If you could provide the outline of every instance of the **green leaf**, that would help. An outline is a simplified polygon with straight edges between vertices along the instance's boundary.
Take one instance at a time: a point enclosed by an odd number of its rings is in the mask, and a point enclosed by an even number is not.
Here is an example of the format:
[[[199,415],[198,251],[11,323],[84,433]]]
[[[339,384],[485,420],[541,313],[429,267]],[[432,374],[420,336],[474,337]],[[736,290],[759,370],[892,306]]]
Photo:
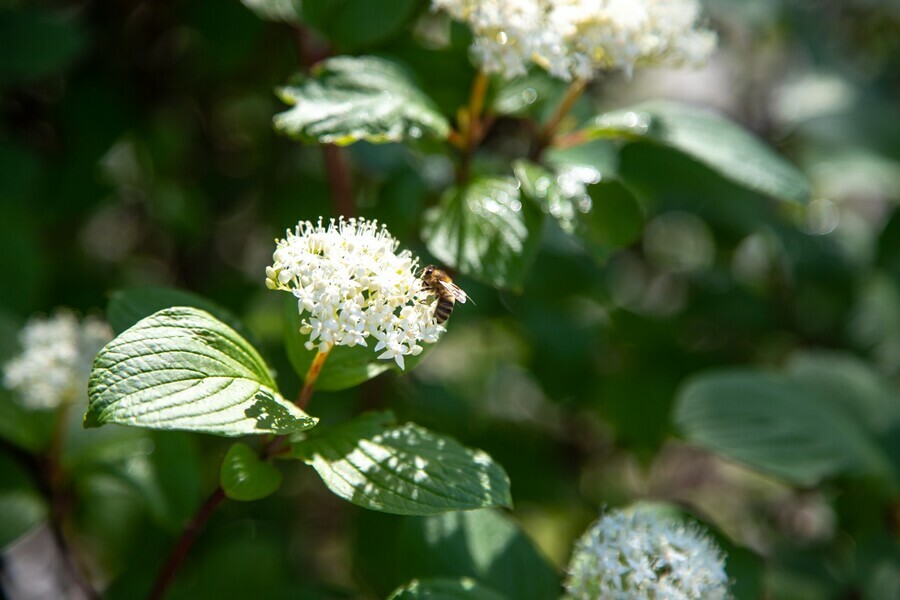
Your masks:
[[[791,356],[786,369],[792,378],[816,393],[819,398],[866,430],[877,434],[888,433],[900,424],[900,405],[894,385],[870,366],[852,355],[839,352],[818,350],[801,352]]]
[[[232,499],[242,501],[249,501],[258,500],[273,494],[280,486],[282,479],[281,472],[272,464],[259,459],[258,454],[245,444],[237,443],[230,448],[223,461],[220,472],[220,483],[227,496]]]
[[[327,429],[294,445],[294,456],[313,466],[331,491],[342,498],[367,509],[403,515],[431,515],[449,511],[498,506],[511,506],[509,483],[506,473],[483,452],[466,448],[451,438],[437,434],[414,424],[395,425],[393,415],[389,413],[369,413],[344,424]]]
[[[434,579],[414,580],[396,590],[389,596],[388,600],[417,600],[421,599],[434,600],[503,600],[503,596],[470,578],[449,579],[438,578]]]
[[[379,352],[375,352],[371,346],[337,346],[332,349],[325,362],[315,383],[315,389],[323,391],[337,391],[354,387],[377,376],[386,371],[393,370],[399,374],[409,372],[426,356],[434,344],[424,344],[422,353],[416,356],[405,356],[405,369],[401,370],[393,360],[378,359]],[[299,313],[296,298],[287,297],[285,303],[285,348],[292,366],[299,377],[304,381],[308,371],[317,353],[317,349],[307,350],[305,344],[310,336],[299,333],[302,320]]]
[[[109,423],[159,429],[177,429],[210,433],[226,436],[275,433],[284,434],[312,428],[317,421],[286,400],[280,395],[268,369],[255,349],[232,329],[205,311],[189,307],[175,307],[160,311],[140,321],[108,344],[96,357],[89,383],[89,405],[84,420],[85,427],[94,427]]]
[[[352,52],[389,40],[404,29],[416,15],[421,4],[418,0],[381,0],[376,3],[369,0],[330,0],[326,18],[317,25],[337,47],[346,52]]]
[[[0,520],[0,549],[4,548],[35,527],[47,518],[48,508],[43,498],[35,487],[27,472],[6,454],[0,454],[0,515],[4,515]]]
[[[584,132],[591,138],[623,138],[629,140],[648,140],[676,149],[703,163],[727,178],[750,189],[787,201],[805,202],[810,194],[809,184],[805,176],[756,137],[737,124],[712,111],[668,101],[657,101],[599,115]]]
[[[529,115],[534,115],[545,107],[548,103],[554,106],[565,92],[567,86],[541,69],[503,83],[493,98],[490,106],[493,112],[500,115],[522,116]]]
[[[111,295],[107,308],[107,319],[116,334],[120,334],[142,319],[158,311],[175,306],[185,306],[197,308],[207,312],[226,324],[247,339],[253,340],[253,336],[233,313],[212,301],[193,293],[183,290],[172,288],[147,286],[114,291]]]
[[[422,235],[430,252],[439,260],[464,274],[498,287],[520,288],[539,246],[543,215],[534,203],[520,200],[519,184],[513,178],[483,178],[475,180],[461,188],[452,188],[445,193],[439,205],[425,212]]]
[[[592,169],[598,172],[602,180],[617,175],[619,166],[619,147],[614,141],[599,139],[565,149],[549,148],[543,154],[542,162],[546,163],[551,169],[557,172],[573,168]]]
[[[787,377],[761,372],[736,370],[701,375],[689,381],[679,393],[675,411],[676,422],[689,441],[754,468],[801,485],[812,485],[825,478],[844,473],[870,473],[890,477],[892,472],[887,458],[872,436],[823,397],[819,390]]]
[[[302,0],[240,0],[244,5],[255,13],[258,18],[265,20],[283,22],[291,24],[296,24],[301,22],[302,4]]]
[[[520,159],[513,166],[523,194],[532,200],[555,219],[563,231],[579,238],[596,259],[605,260],[614,249],[628,245],[640,235],[643,223],[642,211],[635,196],[616,179],[603,180],[602,174],[590,165],[563,167],[557,175],[539,165]],[[576,189],[570,190],[571,184],[563,185],[564,178],[577,182]]]
[[[501,511],[488,509],[451,513],[428,517],[398,517],[370,512],[360,515],[354,563],[370,585],[382,596],[414,578],[471,578],[507,597],[519,600],[542,600],[559,597],[560,584],[556,570],[515,522]]]
[[[76,58],[85,45],[85,35],[78,21],[67,14],[29,8],[17,10],[0,10],[0,82],[23,83],[50,75],[66,66]]]
[[[449,122],[437,110],[431,101],[415,85],[398,64],[381,58],[340,56],[324,60],[313,68],[311,77],[305,79],[297,85],[286,86],[278,90],[279,97],[294,108],[274,116],[275,130],[301,141],[348,145],[361,140],[373,143],[397,142],[408,139],[418,139],[424,136],[445,139],[449,133]]]

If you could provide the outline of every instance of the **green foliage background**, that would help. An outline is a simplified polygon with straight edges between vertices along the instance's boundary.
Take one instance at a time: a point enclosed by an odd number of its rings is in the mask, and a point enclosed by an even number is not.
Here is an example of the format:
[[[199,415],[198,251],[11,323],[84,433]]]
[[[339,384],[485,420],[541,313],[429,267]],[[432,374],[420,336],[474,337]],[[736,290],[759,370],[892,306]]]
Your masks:
[[[171,598],[254,596],[304,598],[383,597],[414,577],[471,578],[511,598],[553,598],[571,543],[601,509],[648,497],[677,504],[709,526],[729,553],[728,570],[739,598],[900,598],[900,411],[896,386],[900,363],[900,6],[895,2],[802,2],[710,0],[705,4],[722,46],[712,65],[700,74],[651,72],[603,77],[577,105],[566,127],[584,126],[599,140],[575,152],[549,151],[547,165],[587,162],[604,173],[592,223],[568,224],[531,214],[524,254],[481,262],[453,254],[445,228],[466,197],[452,191],[455,154],[427,135],[409,145],[360,142],[344,149],[356,213],[386,223],[406,248],[466,272],[456,279],[478,303],[456,309],[447,334],[414,371],[399,376],[392,370],[350,390],[317,392],[309,411],[326,423],[339,423],[362,410],[385,409],[489,453],[509,473],[515,509],[421,517],[371,514],[328,493],[313,470],[280,465],[280,492],[256,503],[228,502],[214,515],[172,590]],[[290,76],[301,70],[292,2],[246,1],[270,20],[238,2],[6,2],[0,13],[0,358],[15,353],[14,330],[30,315],[67,305],[85,313],[105,312],[118,333],[138,319],[114,299],[137,286],[177,287],[225,306],[274,368],[284,397],[294,398],[301,384],[282,339],[287,321],[281,297],[263,286],[275,239],[299,220],[335,215],[321,149],[276,134],[271,121],[296,85]],[[71,530],[110,599],[143,596],[181,527],[218,482],[226,441],[176,432],[82,431],[75,415],[64,458],[72,479]],[[449,122],[466,102],[475,72],[467,56],[468,32],[439,20],[416,0],[317,0],[302,5],[312,56],[366,54],[394,60]],[[524,82],[492,83],[489,99],[498,119],[472,163],[474,176],[518,176],[525,194],[531,165],[511,162],[529,154],[521,117],[545,121],[565,88],[535,75]],[[28,453],[46,439],[46,423],[18,411],[4,390],[0,405],[0,541],[9,543],[46,516]],[[786,202],[807,193],[766,162],[750,175],[726,124],[715,126],[707,144],[688,114],[642,104],[665,129],[632,136],[613,111],[663,96],[715,107],[771,145],[810,179],[810,202]]]

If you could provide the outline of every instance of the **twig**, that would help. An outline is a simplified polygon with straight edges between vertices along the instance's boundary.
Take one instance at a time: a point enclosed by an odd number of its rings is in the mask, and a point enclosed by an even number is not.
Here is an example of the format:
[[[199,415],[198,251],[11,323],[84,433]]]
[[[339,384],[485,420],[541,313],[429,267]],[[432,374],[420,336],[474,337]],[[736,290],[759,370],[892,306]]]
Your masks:
[[[457,173],[457,179],[460,184],[469,178],[471,159],[476,148],[483,138],[488,128],[486,124],[494,121],[482,121],[481,117],[489,84],[489,78],[484,72],[479,70],[473,82],[468,107],[461,109],[458,113],[457,119],[460,130],[459,139],[451,142],[458,146],[461,152],[460,163]]]
[[[184,529],[174,549],[160,572],[148,597],[149,600],[160,600],[164,595],[194,543],[198,535],[215,510],[226,498],[223,488],[219,486],[207,499]]]
[[[65,516],[68,511],[71,498],[66,486],[66,474],[61,465],[61,456],[71,402],[64,402],[59,408],[55,417],[50,445],[44,457],[43,470],[46,485],[45,489],[50,507],[48,521],[53,538],[68,570],[75,583],[85,596],[92,600],[100,597],[92,585],[84,565],[69,542],[65,532]]]
[[[337,216],[351,217],[356,213],[352,193],[349,168],[343,151],[336,146],[329,144],[322,144],[322,148],[331,195],[333,209]]]
[[[539,132],[531,150],[529,157],[533,160],[538,160],[545,149],[551,144],[559,126],[562,121],[569,112],[584,91],[587,82],[581,79],[577,79],[572,82],[567,90],[565,95],[554,113]]]
[[[356,211],[352,193],[350,170],[343,150],[333,144],[321,144],[326,170],[333,210],[337,216],[353,217]],[[295,25],[292,29],[296,47],[301,66],[307,73],[315,63],[330,54],[328,49],[318,52],[308,29],[302,25]]]

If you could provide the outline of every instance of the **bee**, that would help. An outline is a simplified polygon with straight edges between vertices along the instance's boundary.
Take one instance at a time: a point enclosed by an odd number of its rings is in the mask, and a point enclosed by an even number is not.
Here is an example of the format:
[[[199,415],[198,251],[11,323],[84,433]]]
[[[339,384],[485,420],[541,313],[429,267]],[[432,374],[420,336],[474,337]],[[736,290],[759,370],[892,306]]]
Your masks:
[[[450,317],[456,301],[463,304],[469,299],[466,293],[460,287],[453,283],[451,277],[444,271],[430,264],[422,270],[422,279],[424,288],[434,293],[437,297],[437,302],[435,307],[434,316],[436,323],[442,324]]]

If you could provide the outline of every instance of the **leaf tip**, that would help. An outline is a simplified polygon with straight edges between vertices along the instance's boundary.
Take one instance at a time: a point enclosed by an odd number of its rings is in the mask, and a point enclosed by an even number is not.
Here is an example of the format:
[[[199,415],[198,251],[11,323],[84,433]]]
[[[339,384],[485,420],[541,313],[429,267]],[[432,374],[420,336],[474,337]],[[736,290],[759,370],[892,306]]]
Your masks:
[[[104,424],[101,420],[99,415],[95,412],[89,408],[84,415],[82,425],[84,429],[98,428]]]

